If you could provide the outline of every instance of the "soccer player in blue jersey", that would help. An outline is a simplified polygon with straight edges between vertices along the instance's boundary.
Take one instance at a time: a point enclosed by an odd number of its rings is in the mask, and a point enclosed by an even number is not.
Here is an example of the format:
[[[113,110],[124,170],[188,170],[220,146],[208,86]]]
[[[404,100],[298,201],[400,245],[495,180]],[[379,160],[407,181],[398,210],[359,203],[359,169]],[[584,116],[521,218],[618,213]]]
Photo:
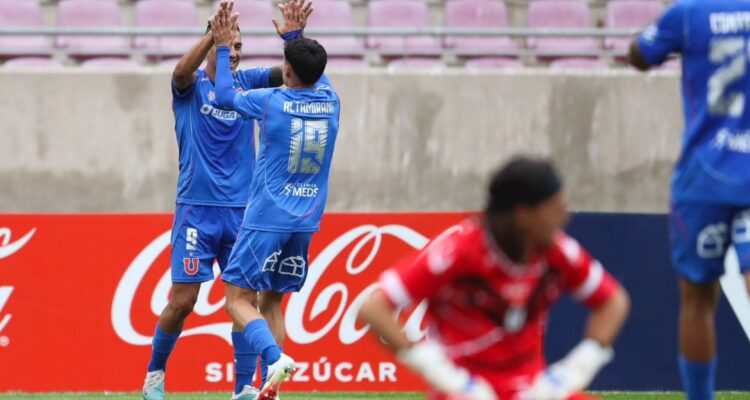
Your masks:
[[[227,310],[234,322],[243,328],[243,333],[254,353],[260,355],[269,366],[267,379],[258,399],[274,399],[281,383],[294,369],[294,361],[280,351],[284,338],[284,324],[280,309],[283,295],[301,289],[307,275],[308,246],[313,233],[318,231],[327,198],[329,172],[339,125],[340,101],[324,74],[327,58],[326,51],[317,41],[301,37],[285,42],[282,72],[285,88],[251,90],[243,93],[237,93],[231,89],[230,58],[231,26],[237,18],[222,10],[212,21],[214,38],[217,48],[216,100],[220,107],[237,111],[242,117],[258,119],[261,146],[252,184],[250,197],[240,233],[222,277],[226,284]],[[259,291],[259,312],[249,302]],[[301,36],[301,30],[290,34]]]
[[[719,279],[724,271],[724,258],[729,246],[734,245],[739,257],[740,267],[750,291],[750,111],[750,76],[748,72],[748,57],[750,53],[750,0],[680,0],[671,5],[653,26],[646,29],[631,45],[629,62],[642,71],[663,63],[671,52],[682,54],[685,128],[681,154],[672,179],[670,234],[673,262],[680,276],[681,306],[679,319],[680,371],[688,400],[713,399],[716,364],[716,351],[714,317],[720,292]]]
[[[154,335],[151,357],[143,389],[143,398],[147,400],[164,400],[164,379],[167,360],[181,332],[185,320],[194,307],[202,282],[214,279],[213,266],[215,259],[222,270],[226,267],[230,253],[236,239],[250,192],[250,187],[255,164],[253,121],[228,108],[218,106],[215,101],[216,57],[212,34],[208,32],[199,42],[184,55],[175,68],[172,81],[173,108],[179,152],[179,176],[172,239],[171,267],[172,279],[171,297],[160,317]],[[229,42],[229,88],[233,93],[282,85],[281,68],[259,68],[237,71],[242,52],[242,41],[238,27],[231,32]],[[258,391],[251,386],[257,357],[250,354],[249,346],[239,330],[231,334],[235,349],[236,381],[234,399],[255,399]],[[302,29],[311,10],[308,6],[292,27],[276,24],[280,36],[291,30]],[[231,12],[232,2],[222,2],[221,9]],[[198,69],[205,58],[206,69]]]

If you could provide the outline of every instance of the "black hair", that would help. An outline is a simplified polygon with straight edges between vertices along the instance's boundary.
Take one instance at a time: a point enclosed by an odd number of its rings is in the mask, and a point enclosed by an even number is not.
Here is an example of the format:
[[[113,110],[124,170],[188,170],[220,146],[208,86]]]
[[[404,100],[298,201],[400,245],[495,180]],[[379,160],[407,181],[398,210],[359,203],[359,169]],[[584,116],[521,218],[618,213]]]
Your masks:
[[[292,68],[302,84],[307,85],[311,85],[318,81],[324,72],[327,62],[327,54],[325,49],[316,40],[305,38],[298,38],[285,42],[284,53],[286,61]]]
[[[486,209],[487,214],[500,214],[512,211],[517,205],[524,205],[534,207],[558,193],[562,186],[562,181],[554,166],[547,160],[521,156],[513,158],[494,175],[489,186],[489,197]]]

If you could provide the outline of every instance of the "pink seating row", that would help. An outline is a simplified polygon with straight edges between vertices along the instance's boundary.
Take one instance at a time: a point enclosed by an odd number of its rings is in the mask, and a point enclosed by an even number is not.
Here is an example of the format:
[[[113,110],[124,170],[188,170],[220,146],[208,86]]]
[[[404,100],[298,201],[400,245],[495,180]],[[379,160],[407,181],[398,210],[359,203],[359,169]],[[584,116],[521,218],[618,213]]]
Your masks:
[[[332,56],[360,56],[365,48],[375,49],[386,56],[396,57],[407,54],[437,55],[447,48],[461,57],[475,57],[500,52],[512,52],[518,48],[518,42],[506,37],[424,37],[373,36],[363,40],[352,36],[334,37],[323,36],[318,38]],[[60,36],[52,44],[47,37],[0,36],[0,57],[7,58],[10,54],[33,55],[48,53],[52,46],[67,49],[76,58],[75,50],[106,56],[125,53],[131,48],[169,56],[179,55],[195,43],[196,38],[181,36],[137,37],[131,42],[126,37]],[[591,28],[591,16],[586,0],[531,0],[528,11],[528,26],[534,28]],[[506,5],[500,0],[447,0],[445,7],[445,27],[500,28],[509,26]],[[117,0],[59,0],[57,26],[68,27],[88,27],[121,26],[122,16]],[[367,24],[371,27],[432,27],[428,5],[424,0],[371,0],[368,4]],[[195,27],[199,20],[195,3],[183,0],[140,0],[135,5],[135,25],[141,27]],[[663,10],[663,4],[654,0],[613,0],[608,3],[606,26],[613,28],[643,28]],[[309,26],[319,28],[346,28],[355,26],[350,4],[345,0],[317,0]],[[589,38],[540,37],[527,39],[524,46],[542,53],[594,53],[601,48],[599,41]],[[1,0],[0,5],[0,26],[42,26],[42,12],[36,0]],[[240,22],[243,27],[269,27],[274,14],[272,2],[263,0],[236,0],[235,9],[240,12]],[[253,37],[247,40],[246,54],[267,54],[280,53],[282,44],[276,37]],[[606,48],[623,52],[628,45],[629,39],[608,38],[603,42]]]

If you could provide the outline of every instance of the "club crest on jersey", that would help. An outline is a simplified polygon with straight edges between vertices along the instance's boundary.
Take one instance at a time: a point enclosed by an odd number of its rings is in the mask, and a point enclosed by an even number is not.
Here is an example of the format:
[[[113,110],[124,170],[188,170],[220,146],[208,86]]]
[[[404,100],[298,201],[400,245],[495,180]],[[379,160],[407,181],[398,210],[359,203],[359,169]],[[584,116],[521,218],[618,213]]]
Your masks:
[[[197,274],[197,273],[199,269],[199,259],[197,258],[183,258],[184,269],[185,273],[192,276]]]
[[[212,90],[208,92],[207,97],[209,101],[214,101],[216,97],[215,92]]]
[[[507,332],[512,333],[516,333],[520,331],[524,326],[526,322],[527,318],[527,312],[526,308],[522,307],[510,307],[506,312],[504,320],[504,327]]]

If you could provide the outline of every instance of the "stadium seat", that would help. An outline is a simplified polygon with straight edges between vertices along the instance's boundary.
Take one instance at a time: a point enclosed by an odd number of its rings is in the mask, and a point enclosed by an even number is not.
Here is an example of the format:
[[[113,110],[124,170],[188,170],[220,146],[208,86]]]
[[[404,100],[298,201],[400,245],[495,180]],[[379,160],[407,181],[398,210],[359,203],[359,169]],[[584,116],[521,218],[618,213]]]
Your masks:
[[[20,57],[18,58],[10,59],[3,64],[3,68],[7,69],[22,70],[36,69],[55,68],[60,68],[64,66],[57,61],[51,58],[37,57]]]
[[[196,5],[192,1],[180,0],[140,0],[135,5],[135,26],[142,27],[185,28],[193,28],[206,25],[204,20],[202,24],[198,21]],[[163,56],[176,56],[181,55],[191,47],[199,40],[201,36],[142,36],[135,39],[134,47],[145,51],[151,59]]]
[[[616,29],[622,29],[633,28],[642,29],[646,27],[656,19],[661,14],[665,7],[663,3],[655,0],[611,0],[607,5],[606,15],[607,13],[606,24],[607,28]],[[618,55],[625,55],[633,38],[621,37],[616,38],[606,38],[604,43],[606,48],[611,49]]]
[[[409,58],[402,58],[391,61],[388,65],[388,69],[392,70],[415,69],[422,69],[439,70],[445,68],[445,64],[440,59],[425,57],[411,57]]]
[[[120,8],[116,0],[61,0],[58,6],[58,26],[63,27],[118,27],[122,25],[122,18]],[[126,38],[119,36],[60,36],[57,40],[57,46],[71,51],[70,56],[77,59],[84,59],[99,56],[121,55],[129,49],[130,45]],[[87,54],[87,52],[95,52],[96,54]]]
[[[504,69],[523,68],[523,64],[519,60],[511,58],[495,57],[482,57],[468,60],[465,65],[468,69]]]
[[[243,56],[262,57],[275,56],[279,56],[283,54],[283,41],[275,34],[273,25],[271,21],[275,18],[274,11],[274,6],[270,1],[262,0],[235,0],[234,10],[240,14],[239,20],[240,28],[266,29],[273,33],[268,36],[243,36]],[[214,4],[214,10],[218,9],[218,2]]]
[[[493,0],[449,0],[445,7],[445,26],[449,28],[503,28],[508,26],[507,10],[504,2]],[[444,48],[453,49],[458,56],[481,56],[483,52],[514,51],[518,46],[514,41],[507,37],[452,37],[448,36],[443,40]]]
[[[101,58],[96,58],[87,60],[82,63],[81,67],[88,69],[110,70],[111,69],[134,69],[142,67],[140,64],[130,59],[124,58],[113,58],[103,57]]]
[[[350,68],[365,68],[369,65],[361,58],[351,58],[337,57],[329,58],[325,69],[334,68],[332,69],[343,68],[341,69]]]
[[[585,58],[560,58],[555,60],[550,63],[550,69],[604,69],[608,68],[608,65],[602,61],[597,59]]]
[[[528,27],[533,28],[591,28],[591,19],[588,3],[584,0],[534,0],[529,3],[528,18]],[[541,53],[549,53],[539,58],[550,59],[569,56],[579,56],[589,53],[593,53],[600,49],[599,43],[595,40],[590,38],[550,37],[529,37],[527,41],[527,46]]]
[[[315,29],[320,28],[351,28],[355,26],[352,8],[347,0],[321,0],[314,3],[315,12],[310,15],[308,23],[308,27]],[[362,40],[352,36],[320,36],[315,38],[323,45],[330,56],[361,56],[364,50]]]
[[[7,27],[43,27],[42,11],[38,2],[34,0],[0,0],[0,26]],[[52,49],[51,42],[47,37],[41,36],[0,36],[0,59],[6,59],[14,57],[42,55],[47,55]]]
[[[171,57],[159,61],[159,63],[155,65],[158,68],[172,71],[180,60],[182,58],[180,57]],[[205,67],[205,60],[204,63],[198,68],[204,69]]]
[[[422,0],[371,0],[368,5],[368,26],[375,28],[427,28],[431,27],[428,5]],[[439,41],[432,37],[419,37],[411,36],[407,37],[389,36],[374,36],[368,38],[367,43],[368,47],[376,49],[386,58],[402,57],[409,54],[436,55],[440,54],[441,48]]]
[[[252,58],[242,59],[239,68],[242,69],[246,69],[258,67],[269,67],[278,66],[283,63],[283,58],[265,57],[260,57],[256,58]]]

